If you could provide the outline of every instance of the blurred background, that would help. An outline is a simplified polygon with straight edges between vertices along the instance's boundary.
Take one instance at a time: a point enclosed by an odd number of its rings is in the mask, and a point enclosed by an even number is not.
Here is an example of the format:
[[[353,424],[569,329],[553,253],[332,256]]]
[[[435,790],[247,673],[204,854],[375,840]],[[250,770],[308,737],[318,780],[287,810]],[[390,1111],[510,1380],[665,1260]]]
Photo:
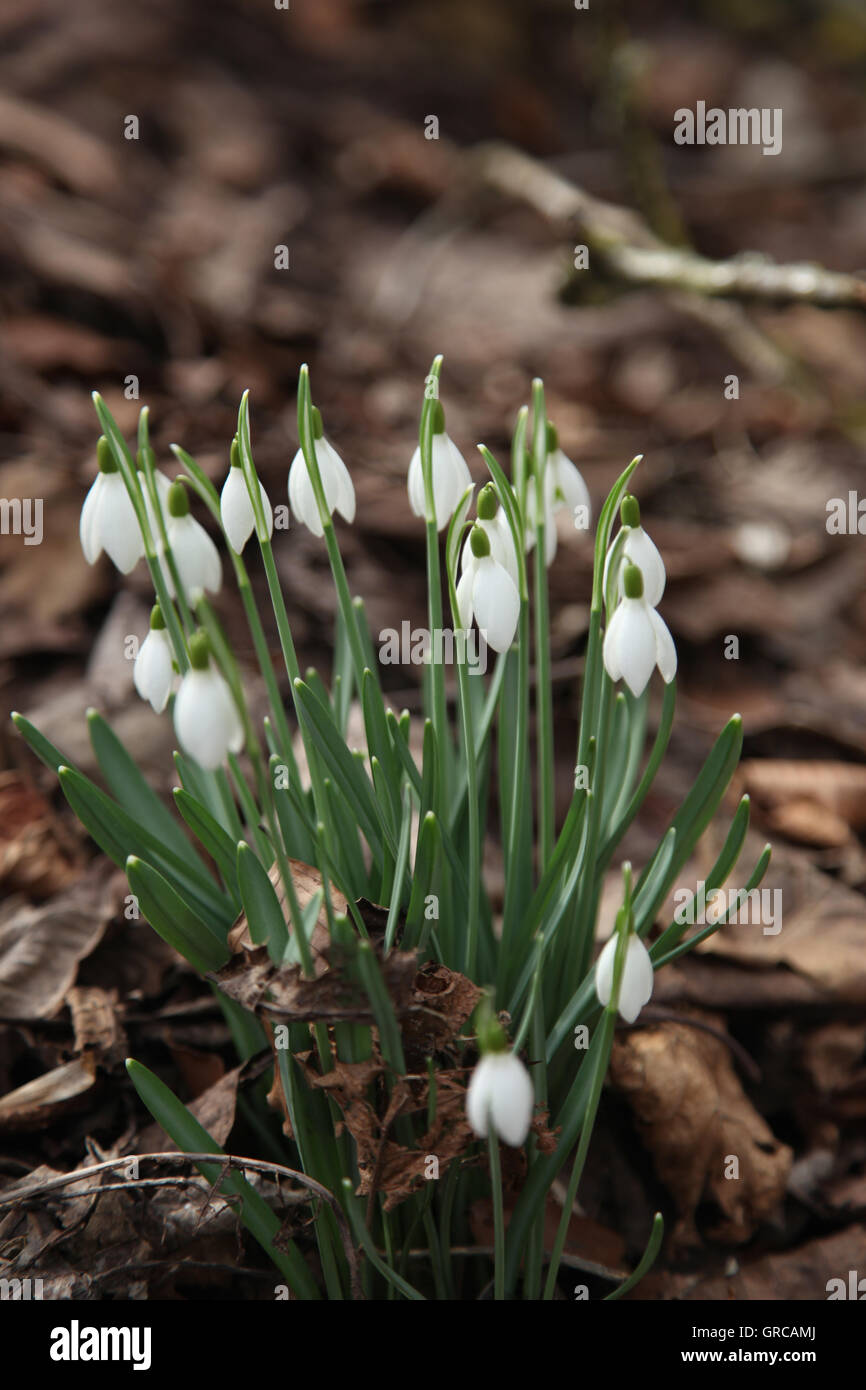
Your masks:
[[[647,1297],[824,1297],[824,1280],[863,1261],[866,1209],[866,858],[866,599],[857,507],[866,438],[866,206],[866,9],[856,0],[647,0],[574,7],[566,0],[370,0],[111,3],[103,0],[5,0],[0,26],[0,497],[44,499],[42,545],[0,535],[0,679],[7,708],[21,709],[87,771],[92,767],[83,712],[97,704],[162,791],[172,786],[171,729],[135,697],[123,639],[145,633],[151,599],[143,568],[123,582],[105,561],[88,568],[78,544],[78,513],[95,471],[95,388],[131,437],[145,403],[160,464],[171,472],[170,442],[182,443],[221,484],[241,391],[251,388],[255,460],[273,502],[283,502],[296,436],[298,366],[309,361],[315,400],[357,486],[357,523],[338,528],[353,591],[363,594],[373,631],[424,621],[423,534],[404,491],[427,369],[441,351],[447,426],[479,480],[477,441],[505,460],[515,415],[540,374],[563,448],[583,472],[596,505],[633,454],[645,454],[635,489],[670,576],[661,609],[678,642],[681,692],[671,757],[628,846],[637,863],[655,842],[728,714],[743,713],[747,738],[736,790],[751,792],[756,847],[770,836],[778,848],[768,886],[784,889],[785,927],[777,937],[737,927],[666,973],[655,1003],[710,1021],[746,1089],[732,1106],[742,1131],[702,1145],[716,1114],[684,1127],[672,1153],[629,1097],[636,1057],[623,1054],[585,1197],[589,1214],[576,1242],[588,1257],[615,1265],[641,1243],[655,1204],[672,1209],[678,1239]],[[141,933],[131,960],[113,900],[91,897],[108,877],[8,724],[0,735],[0,1017],[0,1087],[5,1093],[76,1051],[59,1023],[70,987],[134,991],[150,1046],[162,1048],[194,1097],[215,1080],[205,1058],[215,1037],[163,1017],[172,966]],[[592,556],[566,520],[551,578],[560,810],[571,793],[576,705],[588,608]],[[294,525],[275,545],[301,661],[328,667],[333,603],[323,546]],[[50,942],[77,891],[96,935],[46,987],[3,974],[2,951],[36,920]],[[705,106],[782,109],[782,148],[676,145],[674,112]],[[824,267],[839,278],[796,276],[711,299],[693,285],[694,255],[724,262],[743,253]],[[68,1159],[51,1108],[29,1123],[0,1109],[0,1149],[13,1167]],[[115,1133],[118,1087],[84,1088],[72,1133]],[[626,247],[670,249],[668,283],[656,284],[607,251],[610,228]],[[712,1176],[725,1143],[751,1146],[750,1180],[734,1189]],[[418,669],[385,668],[395,705],[418,706]],[[694,1095],[714,1093],[716,1061],[688,1058]],[[230,597],[220,607],[241,653],[250,647]],[[833,498],[854,518],[848,535],[827,530]],[[638,1132],[643,1159],[623,1155],[623,1134]],[[719,849],[711,833],[691,885]],[[678,1073],[655,1109],[677,1105]]]

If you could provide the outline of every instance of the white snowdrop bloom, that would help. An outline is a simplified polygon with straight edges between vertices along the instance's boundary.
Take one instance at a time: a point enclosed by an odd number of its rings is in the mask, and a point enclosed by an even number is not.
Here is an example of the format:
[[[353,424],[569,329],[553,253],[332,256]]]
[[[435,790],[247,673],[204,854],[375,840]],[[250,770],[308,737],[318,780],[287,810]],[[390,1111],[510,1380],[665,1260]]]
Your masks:
[[[241,554],[255,527],[255,517],[236,442],[233,442],[231,452],[231,465],[220,497],[220,511],[222,523],[230,545],[236,554]],[[273,511],[264,488],[259,482],[260,495],[269,537],[273,534]]]
[[[133,677],[135,688],[142,699],[149,701],[155,712],[160,713],[165,709],[171,690],[174,673],[171,646],[159,605],[155,605],[151,614],[150,629],[136,656],[133,669]]]
[[[506,569],[515,585],[519,586],[519,570],[514,539],[504,509],[499,504],[492,484],[487,484],[481,491],[478,501],[478,520],[476,524],[484,531],[490,543],[490,555]],[[473,564],[470,535],[466,537],[461,556],[461,573]]]
[[[475,1134],[481,1138],[487,1137],[490,1124],[497,1136],[512,1147],[520,1147],[528,1135],[534,1108],[534,1089],[529,1073],[518,1057],[511,1051],[486,1052],[474,1069],[467,1092],[466,1105],[467,1118]]]
[[[468,557],[464,550],[464,566],[456,592],[458,615],[462,627],[468,629],[471,625],[473,617],[490,647],[501,653],[507,651],[513,642],[520,614],[520,598],[517,586],[506,568],[493,557],[487,533],[478,526],[474,526],[469,537],[470,545]]]
[[[320,412],[314,406],[313,411],[315,452],[329,516],[338,511],[349,524],[354,521],[356,505],[354,488],[347,467],[337,452],[323,436]],[[289,470],[288,491],[291,510],[315,536],[322,537],[324,533],[312,483],[303,451],[300,447],[295,455]]]
[[[642,941],[636,934],[632,933],[628,941],[620,986],[618,1012],[626,1022],[633,1023],[652,995],[654,978],[654,972],[650,955]],[[615,930],[604,947],[597,961],[595,976],[596,993],[601,1004],[606,1007],[612,997],[614,969],[618,938],[618,934]]]
[[[573,517],[582,519],[583,524],[579,529],[587,529],[592,517],[591,501],[585,481],[576,466],[559,447],[554,426],[548,425],[549,450],[544,481],[545,562],[548,567],[555,557],[558,541],[555,519],[556,513],[565,507]],[[527,550],[534,546],[537,512],[534,479],[530,479],[527,498],[528,541]]]
[[[144,543],[136,514],[122,477],[115,464],[107,439],[103,435],[97,444],[98,475],[88,492],[81,510],[79,533],[83,552],[88,563],[94,564],[103,550],[121,573],[129,574],[144,553]]]
[[[171,486],[167,502],[168,516],[166,526],[167,541],[174,557],[182,587],[188,600],[194,605],[205,591],[216,593],[221,588],[222,571],[219,553],[215,544],[203,527],[189,512],[189,501],[184,485],[178,482]],[[169,568],[166,564],[164,570],[167,586],[172,597],[176,597],[174,581]]]
[[[227,682],[219,671],[210,665],[208,640],[204,633],[199,632],[190,641],[191,667],[183,677],[174,705],[174,725],[182,750],[207,771],[216,770],[223,764],[228,754],[240,752],[245,741],[239,713]]]
[[[640,570],[630,562],[623,570],[623,598],[609,619],[603,645],[603,659],[606,672],[613,681],[624,680],[634,696],[642,695],[656,665],[666,684],[673,680],[677,669],[677,654],[670,631],[656,610],[650,606],[644,596]]]
[[[640,509],[636,498],[628,494],[621,503],[621,516],[623,539],[618,550],[620,558],[619,590],[622,595],[622,574],[626,562],[630,562],[640,569],[644,583],[644,596],[651,607],[655,608],[662,598],[666,581],[665,567],[659,551],[640,523]],[[606,594],[610,561],[614,550],[612,546],[606,557],[603,584]]]
[[[432,443],[432,488],[437,530],[442,530],[448,523],[466,489],[472,485],[471,475],[464,457],[445,430],[444,415],[440,402],[435,403]],[[420,444],[413,453],[408,472],[408,496],[413,513],[419,517],[426,517],[426,502]]]

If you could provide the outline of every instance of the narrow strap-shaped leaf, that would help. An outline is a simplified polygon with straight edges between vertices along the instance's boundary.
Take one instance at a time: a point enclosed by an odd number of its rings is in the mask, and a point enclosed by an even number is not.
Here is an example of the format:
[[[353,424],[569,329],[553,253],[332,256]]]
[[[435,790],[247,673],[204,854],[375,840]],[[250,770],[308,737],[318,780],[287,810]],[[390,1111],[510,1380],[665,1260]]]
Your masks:
[[[237,875],[240,894],[252,938],[257,945],[266,945],[272,960],[278,964],[282,962],[288,943],[288,934],[282,908],[268,873],[255,852],[242,840],[237,847]]]
[[[383,852],[383,835],[391,835],[375,799],[370,783],[344,743],[332,721],[326,718],[319,702],[303,681],[296,680],[295,689],[300,713],[309,731],[349,802],[374,855],[380,865]],[[392,851],[396,854],[396,844],[392,844]]]
[[[378,684],[369,669],[365,669],[363,679],[362,704],[369,755],[377,757],[384,779],[384,785],[391,812],[392,824],[400,826],[400,770],[399,757],[393,746],[386,716],[386,711]]]
[[[225,1171],[218,1163],[195,1165],[208,1182],[214,1184],[221,1178],[219,1189],[223,1195],[239,1198],[239,1218],[284,1275],[297,1297],[310,1301],[319,1300],[319,1289],[301,1253],[292,1241],[276,1244],[281,1232],[280,1219],[237,1169]],[[224,1152],[210,1134],[162,1081],[140,1063],[130,1059],[126,1063],[129,1076],[141,1100],[180,1150],[190,1153],[212,1153],[218,1158]]]
[[[152,789],[122,743],[99,712],[91,708],[87,713],[90,738],[100,768],[111,791],[127,812],[141,825],[196,873],[205,879],[209,877],[201,860],[177,823]]]
[[[217,865],[228,890],[234,897],[236,907],[240,904],[236,865],[236,847],[232,839],[204,805],[183,788],[177,787],[173,793],[179,813]]]
[[[191,874],[187,866],[140,826],[110,797],[81,774],[70,768],[61,765],[58,775],[63,792],[76,815],[96,842],[118,867],[124,868],[129,855],[140,855],[156,865],[172,884],[176,892],[206,919],[212,919],[227,928],[234,919],[234,909],[230,899],[212,880]]]
[[[390,708],[386,713],[386,720],[393,738],[393,744],[395,751],[401,762],[403,769],[409,778],[417,795],[422,796],[422,778],[409,748],[408,739],[408,721],[406,721],[406,728],[405,737],[403,728],[404,720],[398,718]]]
[[[11,718],[18,731],[39,759],[49,768],[56,773],[61,766],[73,766],[70,760],[65,757],[48,738],[39,731],[32,723],[19,713],[13,711]]]
[[[201,973],[218,970],[226,961],[230,954],[225,942],[209,924],[197,916],[155,868],[131,854],[125,865],[130,888],[137,899],[141,912],[156,932],[185,958]]]

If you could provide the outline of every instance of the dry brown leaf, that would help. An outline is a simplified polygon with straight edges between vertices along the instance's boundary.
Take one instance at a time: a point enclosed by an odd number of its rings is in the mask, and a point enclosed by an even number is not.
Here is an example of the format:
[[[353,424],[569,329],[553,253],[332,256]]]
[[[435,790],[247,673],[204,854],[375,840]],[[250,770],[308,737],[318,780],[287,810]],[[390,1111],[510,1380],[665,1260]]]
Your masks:
[[[104,990],[98,987],[73,987],[66,993],[66,1002],[69,1007],[72,1019],[75,1051],[81,1054],[90,1053],[99,1063],[109,1066],[122,1061],[126,1054],[126,1039],[120,1020],[117,992]]]
[[[773,1212],[784,1195],[792,1160],[792,1150],[779,1143],[745,1094],[731,1062],[731,1055],[723,1040],[683,1024],[666,1023],[650,1028],[642,1028],[616,1038],[611,1058],[610,1081],[629,1101],[643,1141],[652,1155],[659,1178],[670,1191],[679,1215],[673,1235],[674,1244],[696,1243],[695,1215],[700,1203],[711,1200],[718,1206],[720,1217],[708,1233],[713,1239],[730,1244],[744,1243]]]
[[[61,1004],[74,981],[79,961],[91,953],[100,940],[117,907],[117,880],[106,877],[105,864],[98,862],[90,872],[75,883],[61,896],[40,907],[19,906],[0,925],[0,1017],[8,1019],[37,1019],[51,1016]]]
[[[703,1301],[823,1301],[834,1289],[828,1287],[830,1279],[842,1280],[847,1287],[851,1269],[863,1274],[863,1253],[866,1248],[866,1225],[856,1225],[787,1251],[771,1254],[742,1265],[732,1274],[699,1274],[651,1273],[630,1297],[641,1299],[677,1299]]]
[[[50,804],[29,780],[15,770],[0,773],[0,882],[10,892],[20,891],[32,898],[47,898],[64,889],[81,874],[81,866],[75,862],[74,843],[65,844],[60,841],[60,824]]]
[[[806,801],[822,807],[834,817],[856,830],[866,827],[866,765],[847,762],[820,760],[796,761],[784,759],[745,759],[740,765],[737,774],[737,785],[767,809],[774,810],[799,801]]]
[[[96,1078],[96,1059],[92,1054],[86,1053],[81,1057],[70,1061],[8,1093],[0,1099],[0,1130],[9,1131],[40,1129],[68,1110],[77,1108],[83,1095],[93,1086]]]

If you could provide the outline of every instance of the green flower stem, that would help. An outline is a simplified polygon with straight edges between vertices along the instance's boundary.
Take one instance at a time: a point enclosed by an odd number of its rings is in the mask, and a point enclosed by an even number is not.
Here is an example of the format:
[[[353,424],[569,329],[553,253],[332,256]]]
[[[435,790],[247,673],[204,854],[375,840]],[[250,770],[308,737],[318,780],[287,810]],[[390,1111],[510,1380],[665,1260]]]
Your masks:
[[[184,673],[190,665],[185,638],[166,584],[150,528],[134,462],[122,434],[99,393],[93,392],[93,400],[102,430],[109,442],[114,459],[123,477],[142,535],[146,560],[161,611],[169,633],[180,672]]]
[[[308,368],[305,363],[300,370],[298,392],[298,428],[300,442],[317,505],[322,526],[338,600],[351,650],[358,696],[362,694],[364,672],[367,662],[359,629],[357,614],[352,602],[341,554],[335,535],[332,517],[328,508],[316,454],[312,403]]]
[[[465,662],[457,662],[457,669],[459,704],[467,779],[468,840],[468,898],[463,955],[463,972],[471,978],[475,977],[477,959],[481,884],[481,829],[477,762],[472,754],[475,747],[469,674]],[[456,631],[461,625],[456,595],[456,588],[452,571],[446,565],[446,572],[453,623]],[[452,525],[458,520],[456,513]]]
[[[607,1068],[605,1065],[594,1072],[576,1155],[559,1226],[551,1255],[544,1295],[544,1300],[550,1300],[553,1296],[571,1217],[587,1155]],[[624,880],[624,906],[619,912],[617,922],[618,938],[615,957],[611,998],[602,1015],[603,1048],[608,1052],[613,1038],[631,922],[631,897],[632,885],[631,866],[627,864],[623,865]]]
[[[488,1122],[488,1148],[494,1220],[494,1300],[503,1302],[505,1298],[505,1233],[504,1210],[499,1143],[491,1118]]]
[[[428,595],[428,620],[431,637],[443,628],[443,612],[438,532],[434,500],[432,451],[433,443],[434,408],[438,400],[438,389],[443,358],[440,354],[433,360],[427,379],[427,389],[420,419],[419,443],[424,484],[426,518],[425,523],[426,563]],[[439,761],[439,778],[440,800],[436,809],[444,824],[447,819],[447,808],[450,804],[451,770],[452,751],[448,724],[444,669],[441,663],[432,662],[425,673],[429,692],[428,711],[433,721]]]
[[[533,415],[533,445],[536,531],[534,563],[535,646],[536,664],[536,706],[538,749],[538,876],[542,875],[552,853],[554,832],[553,741],[553,723],[549,620],[549,600],[546,559],[546,539],[545,476],[547,464],[547,424],[543,386],[539,378],[532,383]]]

